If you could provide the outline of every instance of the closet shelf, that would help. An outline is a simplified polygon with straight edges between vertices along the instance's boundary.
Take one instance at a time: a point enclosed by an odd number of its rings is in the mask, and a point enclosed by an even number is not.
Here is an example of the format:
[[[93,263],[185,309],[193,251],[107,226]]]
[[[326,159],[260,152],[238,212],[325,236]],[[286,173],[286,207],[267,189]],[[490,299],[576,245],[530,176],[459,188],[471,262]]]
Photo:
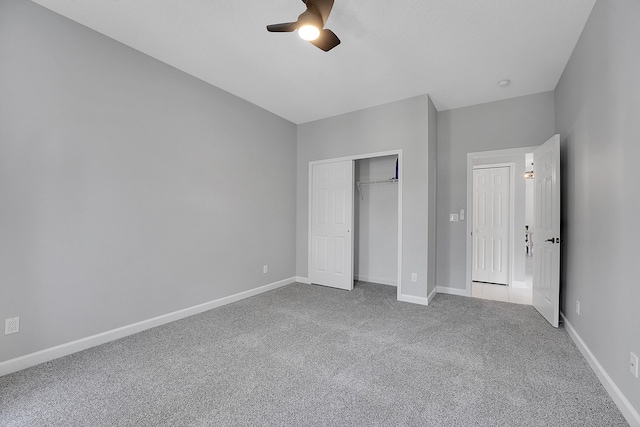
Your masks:
[[[381,180],[367,181],[363,181],[357,182],[357,186],[362,200],[364,200],[364,196],[363,195],[361,186],[366,185],[382,184],[389,183],[393,183],[398,182],[398,178],[389,178],[391,179]]]

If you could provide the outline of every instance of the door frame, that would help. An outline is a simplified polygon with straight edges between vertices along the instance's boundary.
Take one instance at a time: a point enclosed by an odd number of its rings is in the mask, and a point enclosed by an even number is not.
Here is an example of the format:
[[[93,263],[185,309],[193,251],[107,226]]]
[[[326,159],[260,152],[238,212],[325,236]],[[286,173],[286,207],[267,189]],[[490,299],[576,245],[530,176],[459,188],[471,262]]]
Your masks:
[[[472,281],[473,243],[471,234],[473,230],[473,174],[474,164],[482,159],[483,163],[475,166],[503,165],[512,165],[511,170],[510,196],[511,200],[510,227],[511,240],[510,257],[510,285],[514,283],[513,276],[515,269],[515,216],[515,162],[509,161],[505,161],[505,157],[520,155],[523,156],[528,153],[532,153],[536,146],[506,149],[478,152],[467,153],[467,199],[466,204],[467,208],[466,245],[466,278],[464,295],[471,297],[472,293]]]
[[[353,161],[372,158],[397,155],[398,159],[398,209],[397,242],[398,246],[397,261],[397,298],[399,299],[402,294],[402,226],[403,220],[402,209],[403,161],[402,157],[403,149],[369,153],[328,159],[312,161],[309,162],[308,172],[309,176],[308,199],[308,266],[311,266],[312,246],[311,217],[312,213],[313,169],[314,165],[344,161]],[[354,254],[354,249],[352,244],[351,255],[353,259]],[[352,212],[352,222],[353,224],[355,208]],[[352,230],[352,239],[355,234],[354,230]]]
[[[509,172],[509,224],[508,228],[509,238],[508,236],[509,249],[508,258],[509,266],[507,278],[507,286],[512,286],[514,281],[514,274],[513,276],[515,257],[514,249],[515,239],[515,229],[514,225],[515,219],[515,191],[514,187],[515,179],[515,162],[507,162],[505,163],[498,163],[475,165],[472,168],[472,185],[471,206],[468,210],[468,228],[473,229],[473,171],[481,169],[508,168]],[[472,251],[471,255],[473,260],[473,241],[472,234],[469,232],[469,237],[472,243]],[[471,265],[471,275],[473,279],[473,261]]]

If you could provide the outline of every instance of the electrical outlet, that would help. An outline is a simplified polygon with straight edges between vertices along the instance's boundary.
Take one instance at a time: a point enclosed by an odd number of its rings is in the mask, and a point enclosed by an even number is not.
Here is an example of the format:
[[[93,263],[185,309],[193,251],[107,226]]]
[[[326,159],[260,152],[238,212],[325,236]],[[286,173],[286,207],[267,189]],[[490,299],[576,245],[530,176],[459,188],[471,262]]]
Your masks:
[[[412,273],[411,276],[411,281],[413,282],[417,282],[417,273]]]
[[[5,320],[5,335],[17,333],[19,332],[19,317],[15,317],[13,318],[9,318]]]
[[[638,356],[636,356],[632,351],[630,354],[630,371],[637,379],[638,377],[639,372],[638,363]]]
[[[450,222],[458,222],[459,220],[459,215],[457,214],[450,214]]]
[[[580,315],[580,304],[579,300],[576,300],[576,314],[579,315]]]
[[[263,274],[267,274],[268,272],[268,265],[264,265],[263,268]]]

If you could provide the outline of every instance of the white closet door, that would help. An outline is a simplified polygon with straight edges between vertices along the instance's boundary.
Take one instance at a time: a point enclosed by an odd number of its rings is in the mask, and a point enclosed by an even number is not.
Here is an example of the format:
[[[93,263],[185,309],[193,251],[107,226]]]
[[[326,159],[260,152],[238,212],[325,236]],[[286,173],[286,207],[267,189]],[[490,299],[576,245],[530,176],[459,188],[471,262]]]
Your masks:
[[[312,165],[311,212],[311,248],[309,272],[309,278],[312,283],[324,285],[347,290],[353,290],[353,213],[354,173],[353,160]]]

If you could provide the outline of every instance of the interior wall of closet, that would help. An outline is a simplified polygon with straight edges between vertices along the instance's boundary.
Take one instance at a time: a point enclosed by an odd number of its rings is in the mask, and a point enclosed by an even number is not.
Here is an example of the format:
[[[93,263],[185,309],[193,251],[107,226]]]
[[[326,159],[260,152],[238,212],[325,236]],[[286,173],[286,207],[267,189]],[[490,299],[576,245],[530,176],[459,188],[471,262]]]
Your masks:
[[[354,279],[362,281],[397,286],[398,252],[398,185],[396,169],[397,161],[397,155],[362,159],[355,161],[355,180],[356,184],[354,200]]]

